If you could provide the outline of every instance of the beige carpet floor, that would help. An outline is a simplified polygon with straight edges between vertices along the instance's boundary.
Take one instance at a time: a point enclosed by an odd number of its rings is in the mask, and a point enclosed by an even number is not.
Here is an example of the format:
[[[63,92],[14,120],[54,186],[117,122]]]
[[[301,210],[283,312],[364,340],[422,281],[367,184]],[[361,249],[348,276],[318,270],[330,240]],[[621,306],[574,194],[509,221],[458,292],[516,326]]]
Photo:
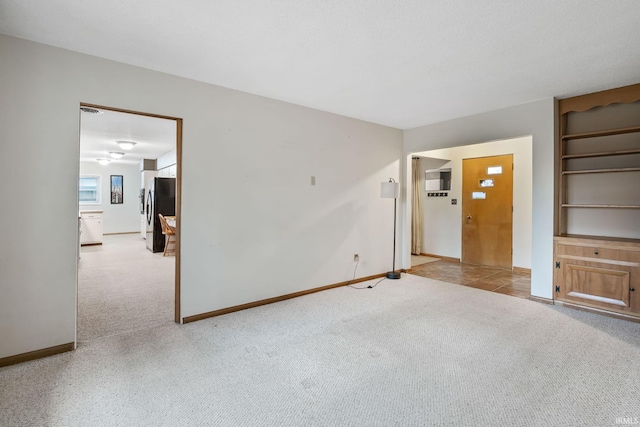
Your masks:
[[[338,288],[185,325],[165,323],[150,328],[93,340],[74,352],[0,369],[0,426],[482,426],[606,426],[640,418],[640,324],[404,274],[400,280],[385,280],[372,289]]]
[[[82,246],[78,275],[78,337],[79,345],[83,345],[89,341],[106,337],[173,323],[174,317],[175,273],[175,256],[162,257],[162,253],[153,253],[145,248],[145,240],[138,234],[104,235],[103,245],[91,246]]]

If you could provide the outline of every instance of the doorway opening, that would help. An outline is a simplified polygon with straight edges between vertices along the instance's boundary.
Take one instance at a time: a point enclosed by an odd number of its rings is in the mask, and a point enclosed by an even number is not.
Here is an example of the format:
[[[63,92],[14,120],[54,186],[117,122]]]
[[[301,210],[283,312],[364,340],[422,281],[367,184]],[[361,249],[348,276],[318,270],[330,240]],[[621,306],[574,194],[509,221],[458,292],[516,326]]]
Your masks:
[[[182,136],[182,119],[178,118],[82,103],[80,107],[80,147],[78,216],[79,220],[79,249],[78,264],[76,341],[81,344],[98,338],[149,328],[165,322],[180,322],[180,235]],[[171,183],[171,197],[158,206],[171,206],[171,211],[150,211],[148,186],[150,182]],[[175,228],[175,236],[171,236],[171,254],[153,244],[147,245],[147,239],[165,239],[161,226],[153,227],[158,213],[164,214]]]
[[[533,195],[532,174],[532,136],[521,137],[462,146],[409,153],[406,162],[406,204],[405,219],[409,225],[413,208],[412,197],[415,187],[412,177],[415,163],[420,168],[418,185],[422,204],[422,225],[421,254],[437,258],[436,262],[422,264],[413,263],[411,273],[435,279],[526,298],[530,295]],[[463,213],[463,159],[497,156],[513,154],[514,171],[513,180],[513,213],[512,235],[509,242],[511,259],[508,266],[500,267],[466,263],[463,259],[463,222],[466,217]],[[414,251],[414,247],[410,249],[411,235],[405,231],[404,264],[410,265],[409,253]],[[491,185],[487,180],[483,185]],[[411,229],[408,225],[405,230]]]

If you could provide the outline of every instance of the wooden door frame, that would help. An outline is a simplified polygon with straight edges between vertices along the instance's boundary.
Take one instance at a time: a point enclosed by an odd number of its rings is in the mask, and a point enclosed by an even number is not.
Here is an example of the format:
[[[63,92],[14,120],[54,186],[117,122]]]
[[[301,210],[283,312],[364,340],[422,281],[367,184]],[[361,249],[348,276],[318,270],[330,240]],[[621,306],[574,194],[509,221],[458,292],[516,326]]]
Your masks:
[[[176,121],[176,225],[175,248],[175,272],[174,319],[175,323],[182,323],[180,306],[181,294],[180,280],[181,254],[181,216],[182,158],[182,141],[183,119],[176,117],[137,111],[117,108],[94,104],[81,102],[79,107],[86,107],[117,112],[145,116],[155,118],[171,120]],[[77,311],[76,313],[76,336],[77,334]],[[79,285],[76,281],[76,294]],[[80,149],[80,140],[78,147]],[[79,134],[78,140],[81,139]],[[80,126],[78,130],[80,134]]]

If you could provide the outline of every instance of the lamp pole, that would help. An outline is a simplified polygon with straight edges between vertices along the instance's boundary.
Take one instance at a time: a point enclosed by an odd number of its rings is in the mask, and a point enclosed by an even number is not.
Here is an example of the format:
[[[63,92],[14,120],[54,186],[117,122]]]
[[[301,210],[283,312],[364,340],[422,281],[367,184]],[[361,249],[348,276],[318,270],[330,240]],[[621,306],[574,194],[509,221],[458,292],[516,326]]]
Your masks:
[[[397,197],[394,197],[394,216],[393,239],[393,254],[392,271],[386,273],[386,279],[401,279],[401,273],[395,271],[395,264],[396,242],[396,226],[397,222],[396,218],[397,210]]]

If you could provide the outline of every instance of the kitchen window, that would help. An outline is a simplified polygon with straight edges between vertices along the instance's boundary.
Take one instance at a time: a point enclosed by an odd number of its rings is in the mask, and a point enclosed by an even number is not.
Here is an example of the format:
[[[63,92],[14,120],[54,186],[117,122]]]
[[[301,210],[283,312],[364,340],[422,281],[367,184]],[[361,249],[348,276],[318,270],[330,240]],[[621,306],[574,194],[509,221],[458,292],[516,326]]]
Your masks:
[[[80,175],[79,180],[79,204],[101,204],[101,175]]]

